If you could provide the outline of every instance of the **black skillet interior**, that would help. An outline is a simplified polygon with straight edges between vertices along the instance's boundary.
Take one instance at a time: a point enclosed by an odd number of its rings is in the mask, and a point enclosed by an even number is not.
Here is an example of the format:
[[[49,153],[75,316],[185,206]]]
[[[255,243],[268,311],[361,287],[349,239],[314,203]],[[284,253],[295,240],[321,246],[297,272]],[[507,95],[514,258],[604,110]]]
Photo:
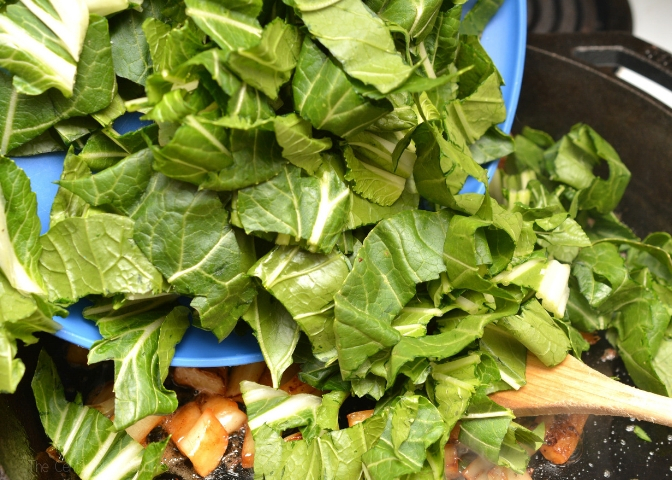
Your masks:
[[[620,32],[601,32],[588,34],[529,34],[522,91],[514,125],[514,133],[527,126],[543,130],[558,138],[579,122],[588,124],[612,144],[632,173],[632,180],[617,211],[625,222],[642,237],[653,231],[672,231],[672,189],[669,185],[672,174],[672,110],[646,94],[616,78],[612,73],[620,66],[625,66],[672,89],[672,56],[626,33]],[[588,421],[582,443],[574,456],[566,466],[553,466],[537,457],[533,458],[534,480],[587,479],[611,478],[619,480],[672,478],[672,429],[629,419],[593,416]],[[608,360],[610,345],[603,339],[583,358],[588,364],[609,376],[616,376],[624,382],[631,384],[620,359]],[[632,430],[636,424],[643,428],[653,441],[649,443],[637,437]]]

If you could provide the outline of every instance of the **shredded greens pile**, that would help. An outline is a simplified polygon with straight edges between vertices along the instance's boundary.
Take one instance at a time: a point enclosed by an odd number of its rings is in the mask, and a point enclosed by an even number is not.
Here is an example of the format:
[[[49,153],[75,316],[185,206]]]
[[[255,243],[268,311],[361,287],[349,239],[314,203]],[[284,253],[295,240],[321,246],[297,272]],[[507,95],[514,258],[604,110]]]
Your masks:
[[[54,317],[84,297],[93,302],[84,315],[97,323],[103,338],[90,349],[89,362],[115,361],[115,415],[113,423],[79,403],[67,403],[50,358],[42,355],[32,384],[47,433],[81,478],[152,477],[159,469],[161,445],[142,450],[122,430],[150,414],[169,414],[177,408],[177,395],[163,386],[175,348],[190,323],[223,338],[251,328],[273,377],[273,388],[244,382],[243,395],[256,446],[256,478],[443,478],[443,446],[459,420],[461,442],[492,462],[522,472],[542,437],[516,423],[511,412],[488,399],[490,392],[524,386],[527,350],[549,366],[589,348],[581,333],[607,329],[638,386],[661,394],[671,393],[672,239],[662,232],[640,240],[612,214],[631,176],[612,148],[593,130],[582,124],[558,141],[529,128],[514,140],[496,127],[506,118],[500,76],[477,37],[500,2],[480,0],[461,23],[463,2],[446,0],[333,1],[146,0],[139,6],[107,1],[103,11],[92,1],[9,1],[0,14],[0,123],[0,319],[0,390],[13,392],[25,369],[16,355],[16,341],[35,342],[34,332],[55,332]],[[29,180],[9,157],[68,149],[48,232],[42,236]],[[459,194],[468,175],[488,184],[482,163],[510,154],[499,202],[488,194]],[[377,400],[374,417],[349,429],[338,429],[338,410],[349,395]],[[302,363],[301,379],[327,394],[288,396],[277,388],[283,372],[294,362]],[[137,131],[119,135],[112,122],[130,110],[151,122]],[[284,443],[281,432],[299,427],[304,440]],[[72,442],[84,438],[97,448],[77,448]],[[609,169],[607,179],[594,173],[601,164]]]

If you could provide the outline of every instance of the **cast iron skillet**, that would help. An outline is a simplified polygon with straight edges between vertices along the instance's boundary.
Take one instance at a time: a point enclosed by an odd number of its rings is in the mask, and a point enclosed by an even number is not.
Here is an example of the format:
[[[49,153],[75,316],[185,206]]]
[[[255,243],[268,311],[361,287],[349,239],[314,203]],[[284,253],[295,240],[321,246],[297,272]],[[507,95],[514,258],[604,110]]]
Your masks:
[[[672,232],[672,189],[668,185],[672,177],[672,111],[659,102],[616,78],[612,73],[616,66],[626,66],[672,89],[672,56],[628,34],[610,32],[593,34],[565,34],[529,35],[523,85],[514,128],[515,133],[525,125],[544,130],[557,138],[568,131],[576,122],[588,123],[612,144],[633,173],[632,181],[618,210],[624,220],[640,237],[657,230]],[[672,429],[626,419],[606,417],[591,417],[576,455],[564,466],[553,466],[536,456],[532,462],[535,480],[585,479],[611,478],[619,480],[672,478]],[[15,395],[0,395],[0,480],[49,479],[71,479],[71,474],[42,454],[48,443],[41,427],[29,385],[40,346],[58,350],[62,341],[51,336],[42,336],[41,345],[20,348],[19,356],[26,362],[27,371]],[[587,363],[609,376],[617,376],[625,382],[631,383],[620,360],[602,360],[609,343],[602,339],[584,358]],[[641,440],[632,432],[633,425],[639,425],[652,437],[652,444]]]
[[[587,34],[529,34],[522,89],[513,129],[516,134],[525,125],[546,131],[556,138],[568,132],[572,125],[581,122],[590,125],[614,147],[632,173],[632,180],[617,210],[624,222],[633,228],[636,234],[642,237],[653,231],[672,231],[672,110],[648,95],[615,77],[613,73],[618,66],[627,67],[672,90],[672,56],[661,50],[626,33],[616,32],[602,32]],[[552,466],[537,456],[532,461],[535,480],[578,479],[593,480],[604,478],[623,480],[638,479],[643,480],[672,478],[672,429],[629,419],[592,416],[587,423],[582,443],[570,463],[564,466]],[[626,383],[632,384],[620,359],[602,360],[611,345],[603,339],[583,358],[585,362],[608,376],[617,376]],[[631,430],[637,424],[650,435],[653,442],[649,443],[638,438]]]
[[[565,133],[576,123],[582,122],[591,126],[613,146],[633,173],[632,179],[619,208],[623,219],[641,237],[652,231],[672,231],[672,190],[668,184],[672,179],[672,110],[655,99],[615,77],[611,72],[618,66],[627,67],[672,90],[672,55],[626,33],[616,32],[601,32],[586,34],[529,34],[522,89],[513,128],[514,134],[526,125],[546,131],[556,138]]]

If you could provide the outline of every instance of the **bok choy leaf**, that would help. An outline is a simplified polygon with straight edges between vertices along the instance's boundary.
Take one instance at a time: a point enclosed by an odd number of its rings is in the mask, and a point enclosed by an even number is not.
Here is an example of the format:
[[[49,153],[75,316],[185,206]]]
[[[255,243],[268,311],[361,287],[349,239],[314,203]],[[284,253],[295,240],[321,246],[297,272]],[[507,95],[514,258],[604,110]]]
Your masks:
[[[278,388],[284,371],[292,364],[294,350],[299,339],[300,330],[298,324],[283,307],[277,304],[271,296],[265,292],[260,292],[255,298],[247,311],[242,318],[250,325],[258,342],[266,363],[270,371],[272,380],[272,387]]]
[[[213,331],[221,340],[233,330],[237,320],[245,311],[256,293],[246,272],[256,259],[247,239],[236,233],[228,224],[228,214],[215,192],[206,190],[198,191],[195,187],[181,182],[173,181],[158,173],[151,180],[144,196],[131,214],[135,220],[133,237],[140,249],[164,276],[177,292],[194,297],[191,304],[199,314],[195,321],[199,327]]]
[[[367,237],[357,256],[353,269],[348,275],[340,290],[335,296],[335,319],[334,326],[340,366],[344,378],[363,377],[367,369],[369,358],[385,348],[393,347],[400,339],[400,335],[390,324],[416,292],[416,284],[438,278],[440,273],[445,270],[442,251],[448,224],[441,212],[433,213],[418,211],[409,211],[380,222]],[[426,248],[422,254],[411,246],[420,241]]]
[[[330,252],[344,228],[350,203],[350,191],[331,165],[324,164],[314,177],[302,174],[303,170],[291,165],[285,165],[280,173],[274,178],[257,186],[249,187],[238,192],[238,209],[241,222],[246,232],[271,232],[287,235],[297,242],[304,242],[308,250],[318,252]]]
[[[411,66],[405,64],[401,56],[395,49],[393,39],[382,19],[372,14],[363,3],[357,0],[341,0],[334,2],[316,3],[305,0],[294,0],[290,3],[297,8],[303,21],[312,35],[318,39],[343,66],[345,71],[351,76],[375,87],[382,93],[388,93],[408,79],[413,69]],[[339,17],[339,22],[333,22],[334,16]]]
[[[7,154],[15,148],[36,137],[61,120],[76,116],[88,115],[106,108],[114,98],[115,88],[115,80],[112,62],[108,25],[106,19],[92,15],[83,45],[71,95],[66,96],[59,91],[51,89],[39,95],[26,94],[13,83],[15,78],[0,71],[0,128],[3,133],[0,145],[0,154]]]
[[[167,444],[167,440],[145,448],[134,440],[124,431],[115,431],[112,427],[112,422],[96,410],[76,402],[68,402],[65,397],[64,389],[52,360],[45,352],[41,352],[32,385],[38,409],[44,428],[54,445],[82,480],[105,479],[105,480],[150,479],[160,470],[161,455]]]
[[[259,260],[249,272],[259,278],[264,289],[270,293],[282,303],[304,333],[309,337],[314,355],[319,359],[326,362],[334,360],[336,355],[336,347],[333,328],[334,316],[334,297],[350,270],[346,257],[341,253],[334,251],[328,255],[307,252],[297,247],[277,247]]]
[[[4,275],[0,271],[0,303],[2,307],[0,311],[0,392],[14,392],[25,371],[25,366],[20,358],[16,358],[17,348],[17,339],[29,345],[38,341],[32,334],[38,332],[55,333],[61,326],[51,319],[55,316],[64,316],[68,313],[57,306],[44,302],[39,296],[24,296],[12,287]]]
[[[72,217],[59,222],[44,236],[40,239],[43,252],[40,258],[40,271],[45,281],[49,298],[53,301],[69,305],[88,295],[94,294],[135,293],[140,294],[161,292],[163,288],[163,279],[161,275],[133,241],[133,222],[130,218],[111,214],[102,214],[84,218]]]
[[[94,343],[89,351],[88,360],[90,364],[106,360],[113,360],[115,365],[115,380],[114,384],[115,402],[114,429],[119,430],[126,428],[149,415],[171,414],[177,407],[177,398],[174,392],[168,390],[162,385],[168,374],[168,369],[174,353],[175,344],[180,341],[189,324],[187,307],[159,308],[140,304],[139,308],[133,306],[97,313],[104,309],[92,307],[85,313],[86,317],[95,320],[103,339]],[[151,391],[155,393],[151,396],[143,395],[143,391]]]
[[[29,0],[23,0],[21,4],[9,5],[0,17],[0,65],[14,74],[13,84],[21,94],[38,95],[53,87],[59,90],[64,96],[69,97],[73,95],[77,65],[89,22],[89,13],[85,2],[81,0],[69,2],[61,0],[51,0],[47,2],[48,6]]]
[[[37,203],[35,194],[31,191],[30,182],[24,171],[17,167],[13,161],[4,157],[0,157],[0,269],[13,288],[24,294],[45,294],[45,289],[42,277],[39,271],[39,261],[42,251],[42,246],[39,240],[41,226],[37,213]]]
[[[292,83],[295,109],[302,117],[310,121],[315,128],[329,131],[343,137],[350,135],[363,130],[392,110],[392,105],[385,101],[375,102],[367,100],[357,92],[345,73],[306,36],[301,49],[295,74]]]

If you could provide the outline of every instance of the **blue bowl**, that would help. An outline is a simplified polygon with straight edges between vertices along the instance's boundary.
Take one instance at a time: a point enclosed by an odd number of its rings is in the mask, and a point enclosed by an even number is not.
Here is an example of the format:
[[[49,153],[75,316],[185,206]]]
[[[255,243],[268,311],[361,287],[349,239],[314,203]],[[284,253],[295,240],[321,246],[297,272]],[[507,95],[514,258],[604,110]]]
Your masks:
[[[486,27],[481,39],[482,44],[494,62],[502,76],[505,84],[502,88],[502,92],[507,110],[506,121],[498,126],[506,133],[510,133],[513,122],[522,84],[526,45],[527,27],[527,15],[526,0],[505,0],[502,6]],[[485,186],[470,176],[465,183],[462,193],[485,193]],[[484,165],[490,180],[498,167],[499,159]],[[476,0],[471,0],[464,6],[469,10]]]
[[[488,25],[482,37],[482,43],[498,68],[505,82],[503,93],[507,109],[507,118],[500,128],[509,133],[512,126],[521,88],[526,44],[526,0],[506,0]],[[171,365],[196,367],[229,366],[255,362],[264,360],[255,338],[251,333],[243,336],[232,334],[221,343],[209,332],[190,327],[177,348]],[[14,160],[27,173],[38,199],[38,214],[42,223],[42,233],[48,229],[51,206],[58,188],[53,182],[60,178],[65,153],[48,153]],[[68,317],[55,319],[63,326],[55,335],[80,346],[88,348],[101,337],[96,324],[83,318],[82,311],[88,303],[83,301],[70,308]],[[141,123],[136,115],[128,115],[115,122],[114,128],[121,133],[138,128]],[[484,193],[484,186],[473,178],[469,178],[462,192]],[[490,178],[497,167],[497,160],[486,165]],[[473,0],[467,3],[467,8],[474,4]]]

